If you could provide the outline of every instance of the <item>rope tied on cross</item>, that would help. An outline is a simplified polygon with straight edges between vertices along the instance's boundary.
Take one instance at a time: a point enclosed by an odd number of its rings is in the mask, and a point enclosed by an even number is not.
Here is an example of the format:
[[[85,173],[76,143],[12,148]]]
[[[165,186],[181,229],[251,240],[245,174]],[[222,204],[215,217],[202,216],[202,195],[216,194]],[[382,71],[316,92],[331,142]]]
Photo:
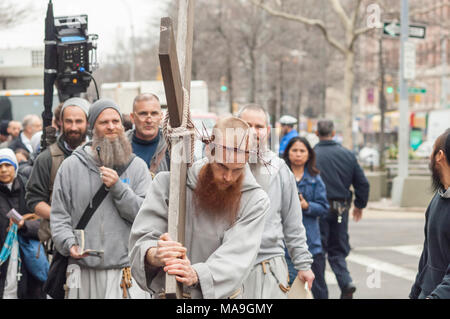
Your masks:
[[[167,144],[169,152],[171,152],[172,142],[172,138],[182,138],[186,136],[190,136],[190,157],[187,166],[190,167],[194,160],[194,154],[195,138],[196,134],[194,125],[191,118],[190,107],[190,103],[189,92],[183,86],[183,100],[184,98],[183,109],[182,122],[180,126],[175,128],[172,128],[169,121],[170,117],[168,112],[166,112],[163,122],[163,135]]]

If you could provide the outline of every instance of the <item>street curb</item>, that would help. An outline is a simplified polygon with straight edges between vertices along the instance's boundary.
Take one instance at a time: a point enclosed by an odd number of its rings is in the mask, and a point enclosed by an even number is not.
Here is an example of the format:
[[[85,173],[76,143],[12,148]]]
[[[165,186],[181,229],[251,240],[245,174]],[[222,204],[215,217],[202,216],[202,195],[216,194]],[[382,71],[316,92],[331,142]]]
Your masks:
[[[425,213],[427,207],[408,207],[390,206],[379,204],[374,203],[372,204],[369,202],[366,208],[370,210],[382,211],[397,212],[410,212],[421,213]]]

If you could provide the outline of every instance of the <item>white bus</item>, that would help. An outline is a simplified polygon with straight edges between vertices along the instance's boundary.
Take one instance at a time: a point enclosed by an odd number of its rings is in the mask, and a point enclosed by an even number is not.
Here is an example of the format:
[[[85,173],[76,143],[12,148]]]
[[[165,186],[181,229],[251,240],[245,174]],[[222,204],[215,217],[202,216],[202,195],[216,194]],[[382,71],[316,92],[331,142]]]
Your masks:
[[[26,115],[31,114],[35,114],[41,117],[42,113],[44,110],[44,89],[26,89],[24,90],[0,90],[0,114],[1,120],[15,120],[21,122]],[[52,110],[56,108],[59,103],[56,89],[54,89],[53,104]]]

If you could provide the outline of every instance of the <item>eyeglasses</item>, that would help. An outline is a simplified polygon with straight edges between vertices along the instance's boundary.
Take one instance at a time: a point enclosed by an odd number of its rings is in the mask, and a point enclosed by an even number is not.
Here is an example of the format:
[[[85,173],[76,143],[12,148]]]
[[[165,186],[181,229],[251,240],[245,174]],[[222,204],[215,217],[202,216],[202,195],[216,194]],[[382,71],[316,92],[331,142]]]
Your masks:
[[[138,118],[140,121],[144,121],[150,118],[154,119],[159,117],[162,115],[158,112],[150,112],[152,113],[146,112],[138,112],[140,113],[133,112]]]

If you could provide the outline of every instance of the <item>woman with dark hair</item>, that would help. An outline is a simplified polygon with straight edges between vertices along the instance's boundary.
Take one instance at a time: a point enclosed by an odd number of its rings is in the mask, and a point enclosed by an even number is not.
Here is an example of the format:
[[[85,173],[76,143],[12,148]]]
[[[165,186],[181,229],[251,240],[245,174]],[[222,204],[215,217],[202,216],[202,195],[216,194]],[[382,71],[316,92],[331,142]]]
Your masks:
[[[45,294],[42,289],[43,283],[32,273],[30,264],[26,265],[21,240],[17,237],[39,240],[38,235],[40,220],[35,218],[28,209],[25,202],[25,190],[26,178],[18,174],[18,163],[14,153],[10,148],[0,149],[0,299],[45,299]],[[12,218],[8,217],[8,213],[13,207],[22,218],[20,222]]]
[[[321,244],[319,224],[319,218],[328,214],[329,206],[327,199],[325,186],[316,167],[316,158],[315,153],[307,139],[303,137],[294,137],[289,142],[286,148],[283,156],[285,161],[295,176],[303,215],[303,223],[306,230],[308,248],[313,257],[312,270],[315,276],[312,288],[312,293],[315,299],[322,299],[327,298],[327,293],[325,280],[318,268],[319,264],[325,262]],[[291,285],[295,277],[296,271],[286,250],[286,260],[288,265]]]

